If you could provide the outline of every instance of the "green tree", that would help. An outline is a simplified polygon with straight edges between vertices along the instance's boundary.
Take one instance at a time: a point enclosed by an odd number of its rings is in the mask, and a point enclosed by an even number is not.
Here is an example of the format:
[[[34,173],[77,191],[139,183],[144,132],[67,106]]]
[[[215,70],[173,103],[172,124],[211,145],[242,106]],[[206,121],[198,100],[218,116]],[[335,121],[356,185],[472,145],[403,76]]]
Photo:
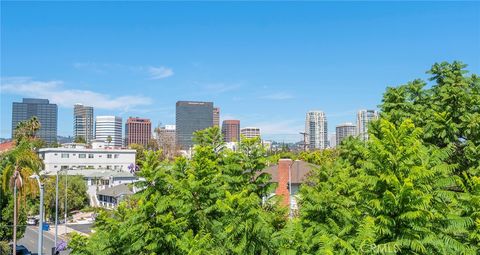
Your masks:
[[[84,136],[76,136],[74,140],[75,143],[84,143],[85,145],[86,141],[86,140]]]
[[[453,150],[445,161],[457,166],[454,173],[461,178],[450,189],[458,192],[459,199],[462,204],[462,215],[469,215],[475,223],[470,226],[471,235],[466,239],[473,245],[480,246],[480,196],[480,83],[480,79],[477,74],[468,75],[464,64],[460,62],[447,63],[447,62],[434,64],[428,72],[431,76],[430,80],[434,83],[427,88],[425,81],[417,80],[395,88],[388,88],[381,103],[382,117],[389,120],[397,125],[407,118],[411,118],[416,126],[423,128],[424,132],[421,138],[422,142],[442,148],[450,148]]]
[[[224,150],[222,140],[217,127],[196,133],[197,144],[192,159],[178,158],[172,163],[159,160],[160,152],[146,151],[139,175],[145,179],[137,184],[143,190],[120,205],[116,211],[101,213],[97,218],[95,234],[87,241],[75,236],[75,241],[70,243],[74,254],[157,254],[270,254],[275,252],[275,245],[270,241],[272,234],[285,225],[285,211],[278,210],[275,203],[263,203],[260,194],[266,193],[268,176],[257,173],[265,167],[265,152],[258,139],[254,139],[242,141],[239,152]]]
[[[405,119],[398,128],[387,120],[380,120],[378,132],[372,135],[364,150],[361,162],[350,163],[351,158],[345,157],[314,172],[309,184],[301,188],[301,219],[299,223],[303,226],[303,236],[309,245],[304,252],[319,252],[323,254],[371,254],[375,253],[426,254],[475,254],[477,247],[463,241],[469,236],[468,227],[473,225],[472,218],[461,214],[456,194],[448,188],[456,183],[454,172],[456,166],[445,162],[453,150],[449,148],[440,149],[434,146],[424,146],[421,141],[423,130],[414,126],[411,120]]]
[[[68,211],[79,210],[84,208],[89,205],[89,199],[87,192],[87,187],[84,180],[83,176],[68,176],[67,183],[67,199]],[[45,193],[44,201],[45,207],[45,214],[47,218],[53,220],[55,216],[55,206],[56,184],[56,176],[46,178],[43,180]],[[59,197],[58,214],[63,215],[65,210],[64,206],[65,202],[65,175],[59,175],[58,186],[59,193]]]
[[[145,160],[145,155],[144,153],[145,149],[143,145],[134,143],[129,145],[129,149],[137,150],[136,151],[136,165],[141,166],[143,161]]]
[[[31,174],[37,174],[42,167],[42,163],[34,150],[35,137],[29,137],[25,136],[18,137],[15,148],[0,155],[0,172],[1,178],[0,201],[0,214],[2,219],[0,222],[0,241],[7,241],[12,240],[13,234],[14,212],[14,206],[16,203],[17,211],[17,222],[25,222],[27,210],[27,199],[35,197],[38,192],[38,187],[36,182],[30,178]],[[17,239],[23,236],[25,228],[24,224],[19,224],[17,228]],[[17,201],[13,201],[13,185],[15,181],[17,185]],[[17,179],[12,177],[17,175]]]

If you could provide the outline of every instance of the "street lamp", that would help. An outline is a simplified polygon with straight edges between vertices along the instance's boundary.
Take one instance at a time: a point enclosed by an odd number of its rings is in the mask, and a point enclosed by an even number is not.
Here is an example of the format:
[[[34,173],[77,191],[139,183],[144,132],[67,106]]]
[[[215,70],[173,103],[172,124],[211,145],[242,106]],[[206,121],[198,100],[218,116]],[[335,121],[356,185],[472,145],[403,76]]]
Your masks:
[[[40,255],[42,254],[43,240],[43,206],[44,200],[43,202],[44,190],[44,186],[40,181],[40,177],[36,174],[29,177],[37,180],[40,190],[40,208],[39,215],[40,219],[39,228],[38,236],[39,234],[38,243],[38,254]]]
[[[55,206],[55,232],[54,241],[55,249],[57,248],[58,242],[58,216],[59,192],[59,184],[58,186],[59,180],[59,172],[64,170],[65,172],[65,207],[64,205],[65,213],[65,233],[67,232],[67,228],[66,224],[67,220],[67,212],[66,214],[67,208],[67,169],[62,169],[56,172],[56,187]]]

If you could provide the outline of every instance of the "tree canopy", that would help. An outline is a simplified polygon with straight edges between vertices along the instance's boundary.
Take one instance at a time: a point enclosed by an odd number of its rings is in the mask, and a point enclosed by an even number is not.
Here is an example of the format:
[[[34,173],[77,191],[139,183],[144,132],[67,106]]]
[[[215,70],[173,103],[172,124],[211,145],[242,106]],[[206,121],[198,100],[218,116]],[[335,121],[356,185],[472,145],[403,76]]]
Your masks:
[[[300,189],[298,217],[290,219],[276,197],[268,198],[274,189],[269,175],[260,173],[268,163],[277,160],[279,156],[268,157],[258,138],[241,140],[238,152],[225,149],[219,128],[212,128],[195,133],[196,144],[191,160],[180,156],[174,162],[160,161],[158,152],[146,151],[139,174],[145,180],[136,184],[141,190],[113,211],[104,212],[97,217],[96,232],[89,238],[75,236],[69,244],[75,254],[325,254],[478,254],[480,249],[480,80],[476,74],[468,75],[462,62],[434,64],[428,73],[432,78],[427,82],[418,79],[401,86],[387,89],[380,106],[381,118],[369,124],[369,141],[362,141],[356,138],[348,138],[335,150],[306,152],[296,155],[291,152],[282,156],[308,161],[317,165]]]

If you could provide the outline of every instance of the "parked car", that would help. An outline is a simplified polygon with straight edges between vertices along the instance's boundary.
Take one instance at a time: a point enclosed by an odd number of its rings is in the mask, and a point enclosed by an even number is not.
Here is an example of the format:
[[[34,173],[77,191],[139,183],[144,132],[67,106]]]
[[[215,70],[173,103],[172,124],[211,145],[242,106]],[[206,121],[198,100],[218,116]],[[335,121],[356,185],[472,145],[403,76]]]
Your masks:
[[[34,217],[28,217],[27,220],[27,225],[37,225],[39,221]]]
[[[21,245],[17,245],[16,248],[16,255],[32,255],[32,254],[25,246]]]

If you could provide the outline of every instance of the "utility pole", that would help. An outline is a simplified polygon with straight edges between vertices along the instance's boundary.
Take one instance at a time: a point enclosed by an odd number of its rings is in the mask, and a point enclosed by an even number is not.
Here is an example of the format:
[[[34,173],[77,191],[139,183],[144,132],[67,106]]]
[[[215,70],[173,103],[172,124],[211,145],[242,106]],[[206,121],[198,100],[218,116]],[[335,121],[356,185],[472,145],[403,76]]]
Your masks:
[[[303,150],[306,151],[307,145],[306,140],[308,133],[304,132],[300,132],[301,135],[303,135]]]

